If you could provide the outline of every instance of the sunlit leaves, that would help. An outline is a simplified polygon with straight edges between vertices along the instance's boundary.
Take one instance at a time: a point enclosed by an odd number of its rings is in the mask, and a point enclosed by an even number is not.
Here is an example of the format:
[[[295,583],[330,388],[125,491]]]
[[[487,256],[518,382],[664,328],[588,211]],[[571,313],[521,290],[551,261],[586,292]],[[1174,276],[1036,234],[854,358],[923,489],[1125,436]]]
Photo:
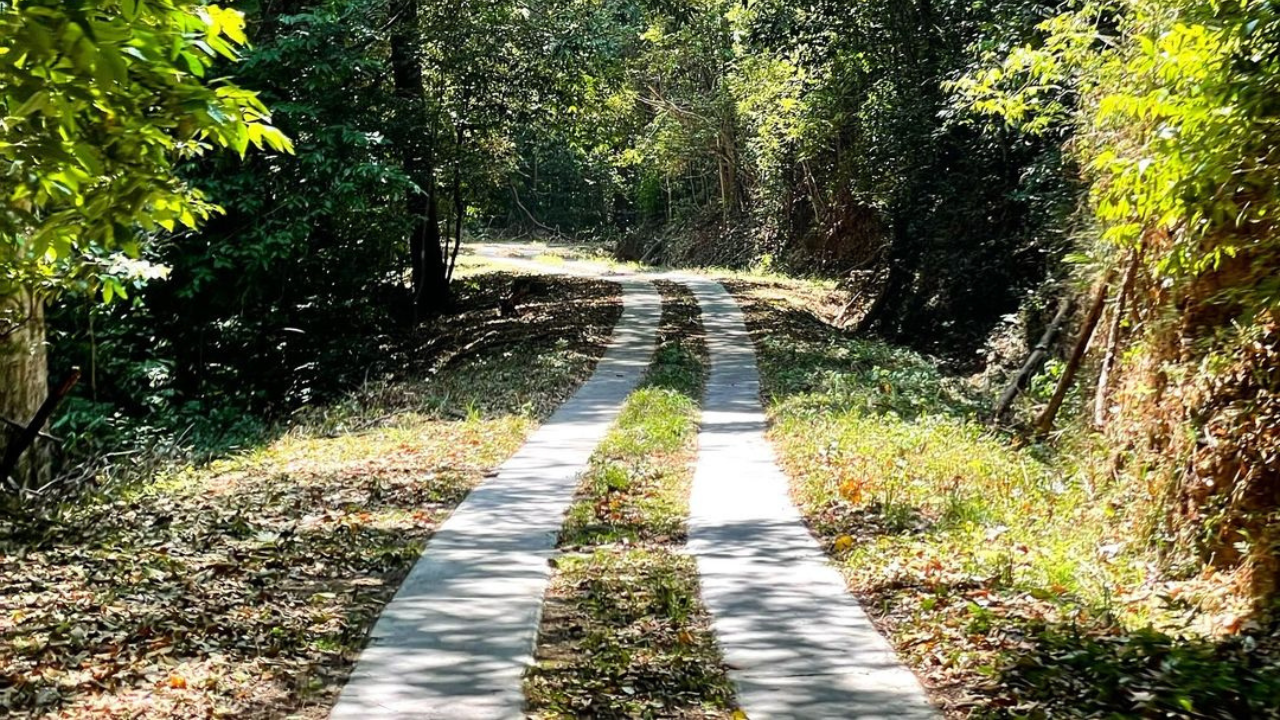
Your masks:
[[[214,148],[230,148],[242,154],[251,146],[290,153],[291,142],[270,123],[270,112],[255,95],[220,80],[204,80],[216,62],[234,60],[247,40],[243,16],[239,12],[200,2],[177,0],[98,0],[73,7],[51,0],[33,0],[19,4],[0,2],[0,163],[0,283],[41,284],[54,291],[77,278],[102,276],[116,253],[137,257],[137,234],[193,228],[217,209],[175,175],[174,163]],[[104,298],[120,292],[103,284]]]
[[[995,64],[974,72],[954,86],[972,109],[1001,116],[1026,131],[1039,132],[1068,123],[1078,134],[1073,146],[1091,174],[1093,209],[1103,226],[1102,239],[1121,246],[1154,245],[1150,263],[1156,272],[1173,278],[1190,278],[1220,269],[1243,245],[1249,245],[1257,263],[1266,264],[1279,252],[1274,241],[1258,243],[1257,238],[1274,237],[1275,217],[1280,208],[1280,172],[1274,157],[1277,114],[1273,96],[1280,84],[1280,15],[1272,4],[1250,0],[1227,2],[1129,0],[1119,3],[1092,3],[1043,23],[1043,43],[1014,49]],[[1265,290],[1246,302],[1272,307],[1280,299]]]

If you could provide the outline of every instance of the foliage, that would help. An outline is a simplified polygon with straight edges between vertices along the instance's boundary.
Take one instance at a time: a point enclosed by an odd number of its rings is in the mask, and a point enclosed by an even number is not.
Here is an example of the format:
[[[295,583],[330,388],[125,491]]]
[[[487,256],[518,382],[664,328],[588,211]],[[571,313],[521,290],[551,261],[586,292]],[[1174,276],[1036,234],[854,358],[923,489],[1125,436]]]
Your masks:
[[[388,68],[376,45],[381,16],[362,3],[328,3],[299,14],[264,17],[257,27],[256,45],[236,69],[241,82],[260,89],[276,108],[279,122],[297,141],[297,154],[291,157],[256,157],[245,163],[207,162],[187,169],[187,174],[228,210],[199,234],[158,249],[157,260],[172,268],[168,281],[149,285],[141,304],[129,318],[106,316],[96,322],[113,337],[113,353],[133,361],[166,367],[168,387],[179,404],[234,388],[235,403],[260,411],[291,406],[339,391],[352,382],[343,369],[369,363],[383,353],[404,312],[396,286],[406,224],[400,203],[407,182],[387,138],[380,109],[390,100],[381,78]],[[76,339],[89,340],[81,323]]]
[[[1274,153],[1276,102],[1274,95],[1280,73],[1280,15],[1272,3],[1247,0],[1224,3],[1134,1],[1114,4],[1091,4],[1043,23],[1041,29],[1046,35],[1041,48],[1017,48],[1007,58],[959,83],[975,107],[1037,132],[1061,123],[1075,123],[1081,136],[1078,147],[1092,176],[1094,209],[1105,230],[1102,239],[1124,246],[1155,243],[1149,262],[1160,275],[1182,280],[1221,268],[1246,250],[1241,244],[1260,241],[1265,247],[1248,249],[1260,282],[1230,289],[1225,298],[1257,310],[1273,308],[1280,299],[1274,279],[1266,279],[1275,263],[1274,250],[1266,249],[1280,198],[1276,193]],[[1153,232],[1169,235],[1163,242],[1152,237]],[[1114,23],[1116,38],[1105,37]],[[1081,98],[1078,114],[1071,98]]]
[[[544,54],[531,49],[551,45],[561,20],[550,6],[530,13],[510,2],[419,3],[418,23],[402,30],[420,50],[409,59],[422,69],[422,87],[407,97],[396,87],[388,24],[399,17],[400,5],[339,0],[300,0],[289,3],[246,3],[253,46],[242,49],[240,62],[225,68],[240,86],[254,88],[276,111],[276,121],[296,141],[296,155],[253,155],[244,161],[205,157],[180,166],[187,183],[226,211],[196,232],[144,248],[144,262],[169,269],[164,281],[127,286],[136,303],[129,307],[85,308],[68,302],[55,309],[51,320],[56,370],[76,364],[90,369],[84,391],[106,415],[133,418],[133,425],[182,429],[214,407],[265,418],[340,394],[378,369],[391,366],[398,336],[417,319],[403,271],[413,266],[408,238],[418,231],[405,199],[422,192],[437,209],[435,242],[441,245],[478,213],[475,205],[506,189],[501,172],[510,165],[516,130],[556,110],[558,92],[548,78],[570,62],[571,52]],[[432,166],[410,177],[408,159]]]
[[[5,199],[0,211],[0,282],[60,289],[76,279],[101,286],[105,301],[125,292],[118,278],[153,274],[143,263],[138,227],[145,233],[195,226],[217,209],[204,195],[174,175],[176,163],[213,147],[231,148],[243,155],[250,144],[287,152],[291,143],[269,123],[270,113],[256,95],[225,81],[205,77],[218,58],[235,60],[246,39],[242,14],[213,5],[169,0],[99,0],[71,5],[43,0],[26,0],[0,3],[0,108],[3,112],[0,154],[6,165],[0,190]]]
[[[573,228],[607,219],[621,236],[620,254],[627,258],[746,267],[762,256],[777,257],[787,268],[844,276],[856,269],[880,284],[867,288],[885,298],[867,324],[887,335],[951,351],[970,345],[1054,271],[1065,247],[1060,221],[1073,202],[1075,190],[1060,174],[1063,158],[1054,139],[1009,131],[950,112],[944,82],[965,69],[982,51],[1019,37],[1034,25],[1038,4],[1023,2],[732,3],[703,0],[677,3],[605,3],[587,17],[597,38],[582,57],[589,71],[569,113],[534,131],[522,147],[521,169],[525,197],[536,196],[536,186],[597,187],[595,195],[574,190],[537,209],[557,227]],[[539,213],[526,207],[505,215],[525,228]],[[566,148],[574,148],[573,162],[549,162]]]
[[[1123,380],[1118,384],[1116,421],[1109,428],[1116,446],[1132,450],[1129,478],[1138,501],[1162,503],[1163,521],[1145,528],[1169,552],[1169,562],[1190,566],[1205,562],[1241,571],[1241,582],[1264,604],[1277,590],[1274,486],[1276,437],[1252,421],[1275,413],[1271,399],[1280,384],[1271,369],[1278,345],[1274,329],[1280,294],[1275,268],[1280,259],[1277,142],[1277,90],[1280,86],[1280,14],[1273,2],[1246,0],[1225,2],[1127,0],[1113,3],[1084,3],[1041,24],[1039,43],[1010,50],[958,83],[969,105],[1037,133],[1066,127],[1090,185],[1090,207],[1100,232],[1083,247],[1103,268],[1117,266],[1124,256],[1140,258],[1143,271],[1125,321],[1129,330]]]

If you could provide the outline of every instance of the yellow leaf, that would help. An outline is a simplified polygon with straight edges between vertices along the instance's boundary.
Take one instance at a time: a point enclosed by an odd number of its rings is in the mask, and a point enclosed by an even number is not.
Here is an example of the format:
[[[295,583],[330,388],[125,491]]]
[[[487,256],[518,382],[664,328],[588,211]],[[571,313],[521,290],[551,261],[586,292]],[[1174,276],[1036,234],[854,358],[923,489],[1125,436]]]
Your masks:
[[[841,553],[849,550],[854,546],[854,541],[852,537],[848,535],[841,535],[834,541],[834,548]]]

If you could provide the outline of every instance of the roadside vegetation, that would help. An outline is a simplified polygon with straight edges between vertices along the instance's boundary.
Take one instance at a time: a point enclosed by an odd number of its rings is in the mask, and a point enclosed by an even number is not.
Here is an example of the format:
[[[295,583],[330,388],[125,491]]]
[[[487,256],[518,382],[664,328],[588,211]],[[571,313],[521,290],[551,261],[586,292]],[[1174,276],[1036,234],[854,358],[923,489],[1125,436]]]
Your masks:
[[[609,303],[590,282],[513,282],[458,254],[465,240],[491,236],[591,241],[543,260],[612,255],[615,263],[732,269],[738,293],[750,295],[778,443],[812,523],[907,657],[958,714],[1275,717],[1275,635],[1280,609],[1280,11],[1278,0],[272,0],[0,0],[0,518],[1,700],[20,713],[50,713],[138,690],[138,714],[195,711],[145,708],[145,686],[186,698],[203,682],[164,674],[176,657],[204,663],[184,626],[239,628],[231,612],[273,612],[263,590],[330,582],[288,577],[312,510],[400,527],[350,563],[390,583],[414,542],[545,409],[576,383]],[[638,457],[672,428],[635,440],[621,425],[565,535],[566,549],[647,547],[646,568],[680,542],[675,476]],[[280,683],[286,698],[311,692],[304,673],[267,667],[300,646],[289,623],[263,620],[284,639],[210,642],[209,662],[245,663],[249,689]],[[433,447],[438,422],[479,443],[473,453],[408,460],[399,445]],[[638,428],[685,412],[651,385],[625,421]],[[227,577],[243,586],[221,609],[185,604]],[[214,683],[211,696],[248,716],[269,705]],[[400,488],[370,458],[375,453],[431,486]],[[340,486],[329,479],[345,462],[363,468]],[[316,475],[316,506],[295,484]],[[398,516],[420,500],[426,520]]]
[[[1160,510],[1133,504],[1120,484],[1104,478],[1107,457],[1083,429],[1070,429],[1052,445],[998,429],[983,420],[991,398],[969,379],[942,374],[935,361],[912,351],[839,332],[810,311],[814,301],[768,285],[734,281],[730,287],[743,304],[758,348],[765,395],[773,424],[771,435],[809,525],[845,572],[852,590],[948,714],[957,717],[1276,717],[1280,685],[1280,633],[1248,621],[1248,607],[1208,572],[1173,578],[1163,575],[1138,529]]]
[[[525,680],[531,713],[543,718],[725,718],[733,712],[732,689],[709,626],[709,617],[701,603],[694,559],[682,554],[706,358],[696,299],[682,286],[660,281],[664,304],[658,351],[640,387],[628,398],[618,421],[592,459],[559,539],[560,554],[547,595],[534,665]]]
[[[543,279],[515,318],[498,318],[498,300],[514,276],[487,272],[460,280],[457,311],[446,330],[428,329],[403,339],[405,355],[416,359],[390,377],[372,379],[334,404],[313,407],[220,460],[193,464],[157,456],[76,501],[63,504],[43,522],[0,520],[0,716],[11,717],[324,717],[377,615],[436,527],[485,475],[519,447],[527,433],[587,377],[621,311],[615,284],[576,279]]]

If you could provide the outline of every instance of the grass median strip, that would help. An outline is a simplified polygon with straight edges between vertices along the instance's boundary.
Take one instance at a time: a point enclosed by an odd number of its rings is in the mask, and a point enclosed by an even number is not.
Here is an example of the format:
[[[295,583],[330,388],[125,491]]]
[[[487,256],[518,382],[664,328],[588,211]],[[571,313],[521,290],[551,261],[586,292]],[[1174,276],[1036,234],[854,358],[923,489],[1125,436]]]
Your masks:
[[[629,398],[616,425],[594,456],[560,537],[561,555],[547,594],[536,660],[525,681],[530,709],[535,717],[658,718],[729,718],[734,711],[731,687],[710,628],[710,619],[700,601],[695,561],[682,554],[693,463],[696,453],[698,406],[704,380],[706,357],[696,300],[681,285],[659,282],[665,304],[657,354],[641,386]]]

